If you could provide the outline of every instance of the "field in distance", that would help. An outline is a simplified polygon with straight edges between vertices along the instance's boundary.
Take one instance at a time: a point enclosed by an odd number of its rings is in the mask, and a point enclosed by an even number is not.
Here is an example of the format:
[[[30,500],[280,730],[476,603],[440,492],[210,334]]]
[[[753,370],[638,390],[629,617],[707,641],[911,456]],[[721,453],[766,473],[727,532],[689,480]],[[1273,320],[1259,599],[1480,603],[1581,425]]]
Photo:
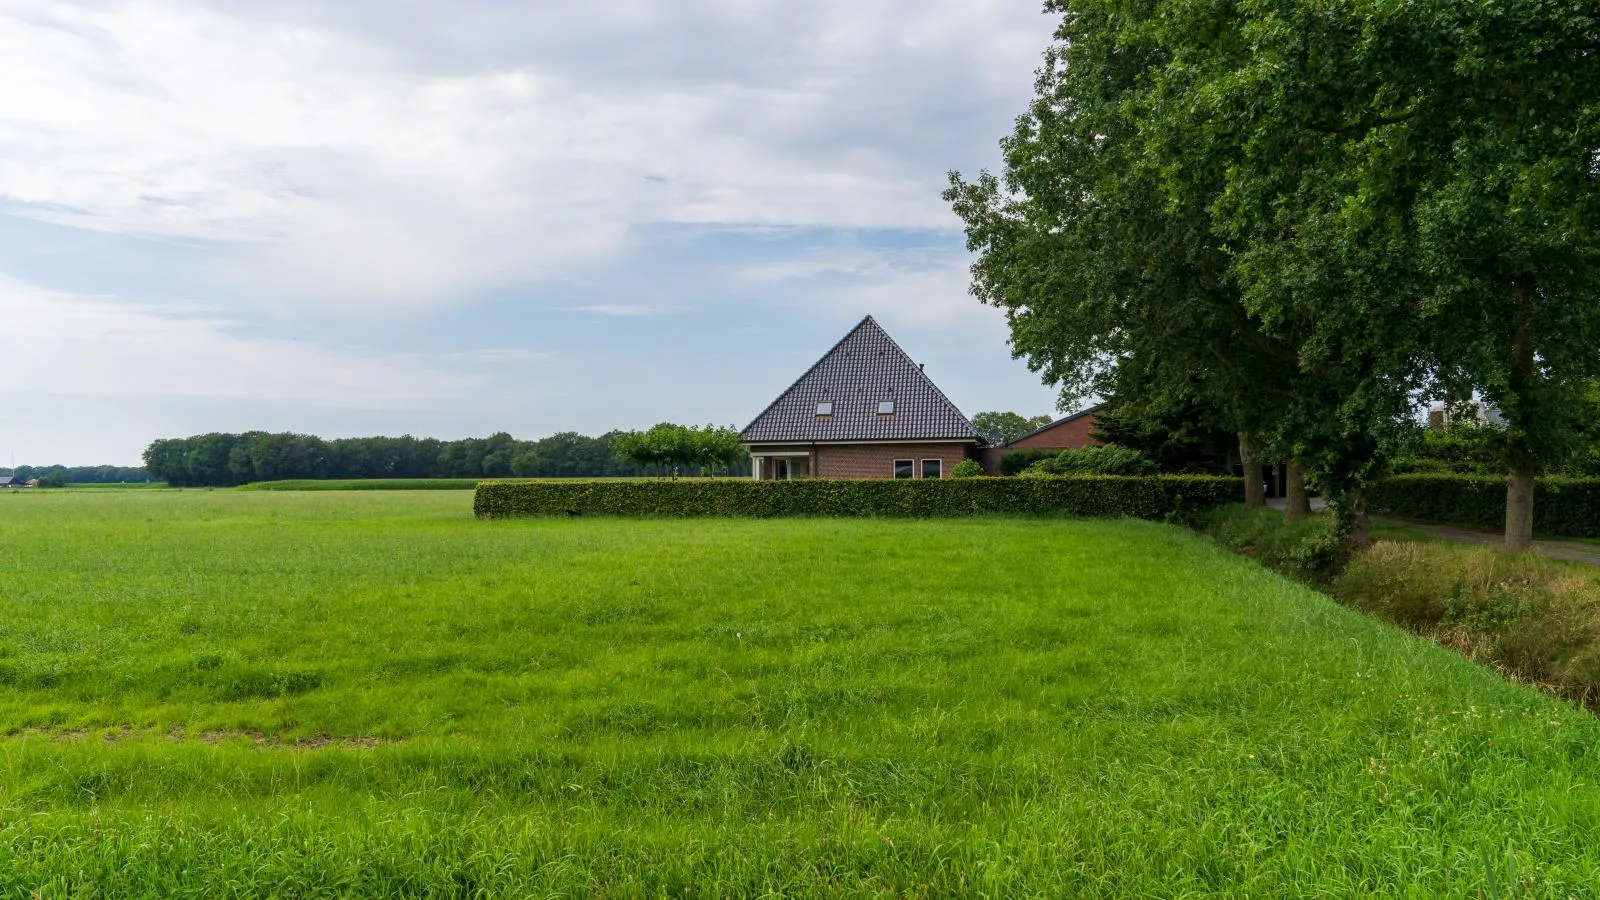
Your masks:
[[[455,492],[41,491],[0,498],[0,731],[0,894],[192,895],[811,895],[866,894],[1029,896],[1587,896],[1600,881],[1600,721],[1358,614],[1175,528],[1140,522],[1010,520],[910,521],[474,521],[470,496]]]
[[[585,478],[579,479],[496,477],[492,478],[428,478],[406,479],[308,479],[256,482],[236,488],[243,491],[380,491],[403,490],[473,490],[481,481],[525,482],[548,481],[581,481],[594,482],[660,480],[655,478]],[[686,477],[678,480],[700,480]]]

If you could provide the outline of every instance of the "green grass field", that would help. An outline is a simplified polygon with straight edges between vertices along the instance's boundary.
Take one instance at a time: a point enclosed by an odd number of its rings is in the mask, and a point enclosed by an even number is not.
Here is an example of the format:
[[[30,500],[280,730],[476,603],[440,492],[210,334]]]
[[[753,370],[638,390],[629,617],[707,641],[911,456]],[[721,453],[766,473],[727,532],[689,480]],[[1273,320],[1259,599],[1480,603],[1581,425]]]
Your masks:
[[[0,496],[0,731],[0,896],[635,896],[880,895],[1224,897],[1588,897],[1600,882],[1600,721],[1277,577],[1191,534],[1151,523],[1044,521],[473,521],[470,495],[450,492],[61,492]]]

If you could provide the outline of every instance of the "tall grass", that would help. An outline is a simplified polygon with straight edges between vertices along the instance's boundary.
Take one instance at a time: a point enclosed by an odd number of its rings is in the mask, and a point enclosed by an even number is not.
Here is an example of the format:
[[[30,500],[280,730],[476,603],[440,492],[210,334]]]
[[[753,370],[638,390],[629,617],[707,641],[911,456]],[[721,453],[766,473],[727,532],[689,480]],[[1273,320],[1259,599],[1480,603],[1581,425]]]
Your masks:
[[[1359,555],[1332,585],[1333,594],[1347,603],[1458,649],[1467,655],[1575,701],[1600,708],[1600,569],[1531,555],[1510,556],[1492,548],[1435,543],[1381,542]]]
[[[979,895],[984,896],[1483,896],[1587,896],[1600,881],[1599,721],[1435,646],[1409,637],[1177,529],[1137,521],[473,521],[465,493],[45,492],[0,504],[0,545],[10,548],[0,590],[0,894],[55,896]]]

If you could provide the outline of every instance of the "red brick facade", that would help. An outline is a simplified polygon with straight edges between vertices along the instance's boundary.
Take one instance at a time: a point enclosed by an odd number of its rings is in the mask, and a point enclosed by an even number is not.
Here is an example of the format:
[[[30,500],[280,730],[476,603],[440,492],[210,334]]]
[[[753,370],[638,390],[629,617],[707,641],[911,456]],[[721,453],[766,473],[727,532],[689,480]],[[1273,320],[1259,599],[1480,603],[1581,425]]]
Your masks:
[[[979,451],[977,457],[988,475],[1001,475],[1001,462],[1006,454],[1020,450],[1058,451],[1099,445],[1103,442],[1091,436],[1098,426],[1095,412],[1086,412],[1051,425],[1009,444],[998,447],[986,447]]]
[[[1005,450],[1034,449],[1056,450],[1075,449],[1102,444],[1091,435],[1097,428],[1097,416],[1091,412],[1061,422],[1007,445]]]
[[[894,461],[909,459],[914,461],[913,469],[914,477],[922,478],[922,461],[929,459],[939,459],[941,463],[941,477],[948,477],[953,466],[970,456],[971,444],[937,443],[933,444],[887,444],[819,445],[815,451],[815,477],[834,479],[886,479],[894,477]]]

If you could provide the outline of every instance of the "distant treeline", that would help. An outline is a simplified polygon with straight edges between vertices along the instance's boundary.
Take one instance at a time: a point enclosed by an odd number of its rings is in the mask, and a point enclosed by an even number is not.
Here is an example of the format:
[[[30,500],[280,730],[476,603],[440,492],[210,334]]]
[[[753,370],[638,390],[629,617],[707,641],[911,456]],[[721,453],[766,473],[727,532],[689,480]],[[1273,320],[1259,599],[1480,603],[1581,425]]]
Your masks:
[[[21,482],[37,479],[44,480],[54,477],[63,483],[92,484],[143,482],[149,480],[146,468],[103,465],[99,466],[32,466],[22,465],[14,469],[0,467],[0,475],[11,475]]]
[[[621,431],[593,437],[567,432],[535,441],[520,441],[503,432],[486,437],[449,441],[408,436],[324,440],[310,434],[252,432],[241,434],[213,433],[186,438],[156,440],[143,454],[150,476],[176,486],[225,486],[290,479],[564,477],[624,477],[645,474],[642,466],[620,455],[613,442],[627,443]]]

